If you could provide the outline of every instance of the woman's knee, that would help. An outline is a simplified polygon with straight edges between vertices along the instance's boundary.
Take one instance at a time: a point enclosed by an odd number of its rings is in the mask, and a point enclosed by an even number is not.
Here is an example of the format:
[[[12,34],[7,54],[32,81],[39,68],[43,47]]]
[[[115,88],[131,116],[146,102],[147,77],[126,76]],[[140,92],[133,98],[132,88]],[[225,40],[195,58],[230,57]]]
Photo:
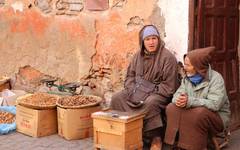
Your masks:
[[[158,99],[154,98],[156,97],[151,97],[149,96],[145,101],[144,103],[145,107],[146,110],[150,111],[154,112],[152,111],[157,112],[161,112],[160,104],[159,103]]]
[[[206,117],[209,111],[207,108],[203,107],[197,107],[193,109],[195,110],[191,113],[194,113],[196,117],[195,116],[196,120],[199,120],[200,121]]]
[[[173,103],[171,103],[167,105],[166,110],[166,115],[169,115],[177,112],[179,108]]]
[[[207,108],[203,107],[196,107],[198,108],[193,108],[193,110],[189,112],[188,113],[190,114],[185,116],[187,117],[186,119],[187,120],[189,120],[189,118],[194,115],[194,118],[193,116],[191,120],[192,124],[196,125],[195,126],[199,125],[203,125],[201,124],[204,123],[207,117],[209,110]],[[183,114],[183,119],[185,118]],[[188,118],[187,116],[189,116]]]

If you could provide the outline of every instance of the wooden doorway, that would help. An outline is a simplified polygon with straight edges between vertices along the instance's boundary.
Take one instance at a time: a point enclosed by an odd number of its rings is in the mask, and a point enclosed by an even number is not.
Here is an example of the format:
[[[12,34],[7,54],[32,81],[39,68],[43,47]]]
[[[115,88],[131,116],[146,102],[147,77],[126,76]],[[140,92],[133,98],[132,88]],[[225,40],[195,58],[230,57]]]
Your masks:
[[[232,116],[231,117],[231,129],[235,129],[240,128],[240,107],[239,84],[239,71],[238,52],[239,30],[239,0],[190,0],[189,25],[189,51],[195,48],[199,48],[209,46],[215,46],[216,48],[212,64],[211,63],[212,67],[223,75],[227,89],[231,105]]]

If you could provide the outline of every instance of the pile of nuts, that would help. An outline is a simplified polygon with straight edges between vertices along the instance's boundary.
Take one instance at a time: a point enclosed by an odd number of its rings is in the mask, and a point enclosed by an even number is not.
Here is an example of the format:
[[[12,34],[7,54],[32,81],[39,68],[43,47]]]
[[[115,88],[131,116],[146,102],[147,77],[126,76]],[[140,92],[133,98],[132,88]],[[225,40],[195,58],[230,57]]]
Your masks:
[[[14,122],[15,120],[15,115],[11,113],[3,111],[0,111],[0,124],[9,124]]]
[[[24,104],[34,106],[40,106],[38,107],[45,106],[53,106],[55,105],[56,107],[56,102],[58,98],[55,96],[50,94],[44,93],[35,93],[35,94],[28,96],[24,98],[20,99],[19,103],[22,104]]]
[[[79,95],[73,95],[75,96],[71,96],[63,97],[58,100],[58,104],[59,104],[63,106],[77,106],[86,105],[97,104],[95,103],[99,102],[97,98],[100,98],[95,96]]]

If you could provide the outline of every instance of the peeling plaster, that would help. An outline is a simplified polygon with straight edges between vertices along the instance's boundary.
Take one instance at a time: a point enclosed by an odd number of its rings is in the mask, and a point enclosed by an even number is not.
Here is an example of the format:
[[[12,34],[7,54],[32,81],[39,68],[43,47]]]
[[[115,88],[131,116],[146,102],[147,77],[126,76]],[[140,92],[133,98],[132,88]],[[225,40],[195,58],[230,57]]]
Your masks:
[[[153,8],[152,14],[149,18],[149,19],[151,23],[152,24],[153,24],[158,28],[160,35],[161,39],[164,39],[166,36],[165,25],[166,21],[165,17],[162,13],[162,11],[160,7],[156,6],[154,10]]]
[[[22,12],[24,7],[24,6],[23,2],[20,1],[16,1],[16,2],[11,5],[11,6],[16,14],[16,11],[18,11]]]
[[[127,0],[113,0],[113,2],[111,3],[113,3],[111,7],[114,8],[120,8],[124,7],[127,3]]]
[[[188,46],[188,35],[189,31],[188,27],[189,9],[189,0],[160,0],[159,2],[158,0],[158,5],[161,9],[161,13],[165,18],[165,27],[166,35],[163,40],[164,40],[168,49],[175,53],[178,60],[182,61],[183,55],[187,52]]]
[[[179,2],[173,6],[174,0],[147,0],[130,0],[109,0],[109,7],[106,11],[94,12],[88,11],[84,6],[86,0],[36,0],[31,9],[27,9],[30,5],[23,0],[21,4],[17,2],[13,4],[14,11],[8,12],[1,14],[0,25],[0,37],[4,42],[0,43],[0,50],[4,52],[4,56],[0,55],[0,62],[4,64],[4,62],[9,61],[0,71],[0,73],[12,74],[20,67],[28,64],[41,71],[50,75],[63,78],[68,81],[78,81],[83,78],[86,83],[87,87],[94,89],[95,91],[104,95],[110,99],[112,92],[122,88],[127,66],[133,55],[138,49],[138,33],[142,26],[150,22],[156,25],[161,33],[161,37],[167,42],[167,46],[179,53],[184,45],[184,38],[187,33],[183,25],[185,20],[185,6],[177,6],[183,0],[176,0]],[[180,13],[184,12],[184,18],[179,17],[177,13],[173,14],[171,8],[178,12],[179,7]],[[174,34],[171,32],[177,24],[182,29]],[[23,13],[13,13],[17,11],[23,11]],[[174,41],[180,41],[179,44]]]
[[[130,31],[134,29],[134,28],[138,28],[144,26],[144,19],[142,19],[138,16],[133,16],[135,17],[131,17],[129,23],[128,22],[127,27],[128,31]]]
[[[51,1],[53,0],[35,0],[34,2],[35,6],[37,6],[40,10],[41,8],[41,12],[42,11],[45,13],[50,13],[51,11]]]
[[[56,14],[59,15],[75,15],[75,16],[79,14],[79,12],[81,12],[82,11],[84,7],[83,2],[83,0],[57,0],[55,4],[57,11],[56,9]]]

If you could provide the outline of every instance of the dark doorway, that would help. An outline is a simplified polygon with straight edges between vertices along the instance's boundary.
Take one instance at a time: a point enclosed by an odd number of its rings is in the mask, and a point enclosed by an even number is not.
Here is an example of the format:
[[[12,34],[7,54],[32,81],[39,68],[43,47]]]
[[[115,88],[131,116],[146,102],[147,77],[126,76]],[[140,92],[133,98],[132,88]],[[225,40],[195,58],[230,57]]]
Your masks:
[[[190,33],[189,38],[189,51],[195,48],[199,48],[209,46],[215,46],[216,48],[212,64],[213,69],[218,71],[223,75],[227,89],[231,105],[232,116],[231,121],[231,130],[235,129],[240,128],[240,108],[239,85],[239,73],[238,52],[239,30],[239,0],[193,0],[195,1],[190,0],[190,10],[189,29]]]

